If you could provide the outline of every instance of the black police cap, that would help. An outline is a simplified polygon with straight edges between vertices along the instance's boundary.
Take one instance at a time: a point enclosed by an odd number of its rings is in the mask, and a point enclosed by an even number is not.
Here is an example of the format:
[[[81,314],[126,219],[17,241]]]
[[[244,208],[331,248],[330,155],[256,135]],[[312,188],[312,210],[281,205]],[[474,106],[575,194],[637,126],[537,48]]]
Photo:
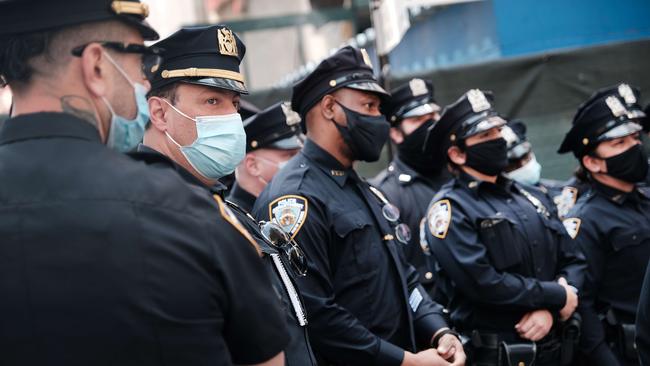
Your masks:
[[[97,21],[114,20],[119,20],[137,28],[145,40],[155,40],[159,38],[158,34],[145,20],[149,13],[149,6],[137,0],[126,0],[120,1],[102,0],[0,0],[0,36],[39,32],[62,27]]]
[[[394,125],[406,118],[415,117],[431,113],[440,111],[440,108],[435,101],[434,96],[434,88],[432,83],[418,78],[414,78],[407,83],[391,91],[391,97],[383,109],[390,123]]]
[[[615,85],[602,88],[593,93],[587,100],[579,106],[574,119],[580,118],[585,108],[589,106],[597,100],[607,98],[608,96],[615,95],[622,99],[628,111],[630,118],[639,119],[643,119],[646,115],[639,104],[640,92],[639,88],[630,85],[625,83],[620,83]]]
[[[573,121],[572,127],[565,136],[558,151],[561,154],[569,152],[573,152],[575,156],[579,158],[585,155],[603,141],[625,136],[638,132],[643,128],[632,118],[630,113],[625,106],[625,101],[617,94],[604,97],[590,98],[589,101],[581,106]]]
[[[358,49],[350,46],[346,46],[324,60],[307,76],[293,86],[293,93],[291,103],[293,109],[299,113],[303,120],[301,124],[302,129],[306,132],[305,115],[310,109],[327,94],[344,87],[378,94],[382,98],[390,96],[379,84],[373,73],[372,64],[365,49]]]
[[[502,137],[506,140],[508,152],[508,159],[512,162],[522,158],[532,151],[532,146],[528,140],[526,135],[527,127],[521,120],[511,120],[502,128]]]
[[[247,143],[247,152],[263,148],[268,148],[286,150],[298,149],[302,147],[302,143],[298,135],[301,118],[296,112],[292,110],[288,102],[279,102],[265,109],[244,121],[244,128],[246,133]]]
[[[439,156],[446,157],[446,152],[452,144],[462,145],[465,139],[484,131],[497,127],[505,125],[506,121],[497,114],[492,105],[494,98],[491,92],[483,91],[476,89],[472,89],[467,92],[451,105],[445,107],[442,112],[440,119],[429,129],[425,145],[425,153],[431,153]]]
[[[179,30],[170,36],[156,43],[155,46],[163,49],[163,63],[153,72],[152,91],[176,82],[183,82],[235,91],[244,94],[248,94],[239,67],[245,53],[245,46],[238,36],[224,25],[211,25],[213,26],[186,27]]]

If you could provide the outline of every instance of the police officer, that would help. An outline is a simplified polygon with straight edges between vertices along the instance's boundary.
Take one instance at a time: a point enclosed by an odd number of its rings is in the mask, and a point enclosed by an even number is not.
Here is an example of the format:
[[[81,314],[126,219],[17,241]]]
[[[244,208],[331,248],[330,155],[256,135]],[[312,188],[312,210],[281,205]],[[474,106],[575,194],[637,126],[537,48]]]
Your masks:
[[[389,166],[370,182],[382,190],[390,201],[397,206],[403,216],[402,220],[407,223],[412,233],[418,233],[429,202],[441,185],[451,178],[443,162],[436,161],[433,154],[423,153],[428,129],[439,119],[440,108],[434,100],[434,89],[431,82],[416,78],[404,85],[392,91],[390,100],[384,109],[391,124],[390,135],[392,142],[396,144],[398,153]],[[419,235],[412,235],[408,244],[403,247],[407,260],[419,271],[421,284],[431,295],[434,282],[430,254],[427,246],[422,246]]]
[[[154,51],[142,45],[144,39],[157,39],[157,33],[144,22],[149,9],[138,1],[77,0],[69,1],[0,1],[0,73],[6,77],[14,97],[14,113],[0,132],[0,237],[0,294],[0,355],[2,365],[104,365],[230,365],[233,361],[248,364],[280,364],[288,336],[281,311],[253,245],[240,232],[239,226],[220,213],[221,206],[212,197],[189,187],[165,161],[137,162],[118,152],[133,149],[142,136],[149,116],[145,97],[149,84],[142,74],[143,57],[147,73],[159,63]],[[261,331],[262,322],[272,327]]]
[[[639,356],[641,366],[646,366],[650,365],[650,270],[646,268],[646,274],[640,295],[636,321],[636,343]]]
[[[367,52],[347,46],[321,62],[312,73],[293,87],[292,107],[302,116],[301,125],[308,135],[304,148],[274,178],[258,198],[254,210],[257,218],[276,222],[301,243],[308,257],[309,276],[298,279],[309,315],[312,345],[322,364],[349,365],[413,365],[464,364],[464,355],[461,344],[448,328],[440,306],[432,302],[418,281],[416,270],[404,260],[397,237],[404,239],[403,226],[399,226],[397,211],[376,188],[372,188],[351,168],[354,161],[376,161],[388,136],[389,125],[379,110],[381,98],[388,94],[376,82]],[[416,354],[418,347],[428,349]]]
[[[501,175],[507,164],[507,147],[500,130],[506,123],[492,107],[493,95],[474,88],[443,111],[441,118],[431,131],[430,143],[438,148],[438,154],[447,157],[456,177],[440,189],[428,209],[425,225],[426,239],[440,268],[437,286],[449,300],[447,304],[452,321],[460,331],[470,337],[474,355],[470,357],[471,364],[488,365],[519,364],[558,365],[562,356],[560,350],[559,321],[569,319],[577,305],[577,289],[582,285],[585,260],[571,241],[544,194],[534,187],[524,186]]]
[[[576,118],[594,101],[600,99],[604,99],[612,95],[620,97],[624,102],[629,114],[629,118],[641,124],[646,115],[639,105],[640,90],[625,83],[620,83],[615,85],[602,88],[593,93],[588,100],[580,105],[576,113]],[[558,212],[561,218],[564,218],[575,204],[580,196],[587,192],[591,186],[589,182],[589,174],[581,164],[576,169],[573,176],[565,183],[560,195],[554,196],[554,200],[558,206]]]
[[[568,188],[563,187],[563,182],[546,179],[541,178],[542,167],[537,160],[532,148],[532,145],[526,137],[527,126],[520,120],[512,120],[502,127],[502,136],[506,140],[508,153],[508,164],[504,170],[504,175],[509,178],[525,185],[531,185],[536,187],[553,198],[554,202],[557,206],[558,213],[562,218],[569,210],[565,202],[571,202],[571,208],[573,204],[567,192]]]
[[[246,134],[246,156],[236,169],[236,181],[227,199],[248,212],[252,210],[256,198],[280,168],[284,166],[289,159],[299,152],[302,145],[299,133],[300,116],[292,110],[289,102],[281,102],[273,105],[244,121],[244,127]]]
[[[245,53],[245,46],[231,30],[223,26],[205,26],[201,27],[184,28],[154,45],[165,50],[163,55],[165,59],[153,77],[149,100],[151,115],[151,125],[144,137],[144,144],[138,147],[140,154],[162,156],[172,160],[176,169],[187,183],[195,187],[210,190],[220,202],[223,197],[223,188],[218,179],[231,173],[243,158],[248,140],[238,110],[241,94],[248,94],[239,72],[239,65]],[[251,238],[260,249],[276,292],[281,298],[290,335],[290,342],[285,348],[286,365],[314,365],[314,358],[308,342],[306,314],[297,289],[292,279],[295,271],[304,271],[303,265],[275,245],[289,243],[275,243],[268,230],[263,233],[255,220],[243,208],[228,202],[224,210],[230,219],[247,227],[244,235]],[[258,337],[271,336],[274,331],[270,328],[276,324],[262,321],[259,325]],[[265,342],[256,346],[262,350],[266,348]],[[241,266],[242,272],[247,272],[247,268]],[[294,275],[305,275],[301,272]]]
[[[632,119],[623,99],[616,95],[610,95],[604,98],[593,98],[585,104],[573,120],[573,126],[564,138],[558,153],[573,152],[588,175],[590,190],[581,197],[563,222],[584,252],[588,261],[588,271],[579,309],[583,322],[581,347],[589,364],[602,365],[638,365],[637,355],[634,346],[634,322],[642,283],[650,255],[650,233],[647,229],[650,224],[650,191],[636,185],[645,179],[648,169],[646,157],[639,138],[642,127]]]

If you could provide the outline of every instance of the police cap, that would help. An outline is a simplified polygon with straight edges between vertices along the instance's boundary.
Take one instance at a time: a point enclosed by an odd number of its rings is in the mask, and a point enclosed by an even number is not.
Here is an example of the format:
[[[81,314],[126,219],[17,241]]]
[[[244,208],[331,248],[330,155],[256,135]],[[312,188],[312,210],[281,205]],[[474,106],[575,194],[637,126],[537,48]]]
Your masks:
[[[580,158],[597,146],[600,142],[626,136],[642,130],[642,128],[631,115],[625,105],[625,101],[617,94],[613,94],[605,97],[590,98],[589,101],[581,106],[573,120],[572,127],[566,135],[558,151],[560,154],[572,151],[576,157]]]
[[[120,20],[138,29],[145,40],[155,40],[159,37],[157,33],[145,20],[149,13],[149,6],[137,0],[64,0],[0,0],[0,36],[39,32],[62,27],[97,21],[114,20]]]
[[[350,46],[346,46],[324,60],[307,76],[293,86],[293,93],[291,103],[293,109],[299,113],[303,120],[301,124],[302,129],[306,132],[305,116],[308,111],[327,94],[331,93],[343,87],[375,93],[384,98],[390,96],[379,84],[373,73],[371,61],[365,49],[358,49]]]
[[[210,25],[212,26],[188,27],[182,28],[170,36],[153,45],[164,50],[162,64],[155,70],[151,70],[153,74],[152,90],[156,90],[170,84],[177,82],[182,82],[229,90],[248,95],[243,76],[240,72],[239,67],[245,53],[245,46],[238,36],[224,25]]]
[[[432,83],[418,78],[414,78],[407,83],[391,91],[391,98],[383,109],[391,125],[395,126],[401,121],[406,118],[416,117],[440,111],[440,106],[435,102],[434,95],[434,88]]]
[[[301,119],[299,115],[291,109],[289,102],[280,102],[265,109],[244,121],[244,128],[246,133],[247,145],[247,152],[262,148],[266,148],[286,150],[300,149],[302,146],[302,142],[299,137],[299,126]]]
[[[432,153],[438,156],[446,156],[446,152],[451,145],[458,145],[463,146],[464,140],[472,136],[496,127],[504,126],[506,122],[493,108],[492,103],[494,99],[491,92],[483,91],[476,89],[472,89],[467,92],[451,105],[445,107],[442,112],[440,120],[430,127],[425,145],[425,153]]]

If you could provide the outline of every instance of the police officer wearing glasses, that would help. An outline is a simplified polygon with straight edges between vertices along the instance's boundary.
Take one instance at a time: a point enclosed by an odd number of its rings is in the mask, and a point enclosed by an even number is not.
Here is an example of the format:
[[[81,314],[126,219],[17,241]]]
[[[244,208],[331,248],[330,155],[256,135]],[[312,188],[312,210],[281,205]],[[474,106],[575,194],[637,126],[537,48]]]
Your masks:
[[[402,220],[407,223],[412,233],[417,233],[429,203],[435,193],[451,176],[445,168],[445,161],[435,161],[436,155],[423,152],[428,129],[439,119],[440,108],[434,100],[434,89],[431,82],[416,78],[392,91],[389,101],[384,109],[391,125],[390,136],[392,141],[397,147],[397,154],[389,166],[370,182],[383,191],[389,200],[395,204],[403,216]],[[421,284],[431,293],[434,283],[432,262],[429,249],[420,239],[419,235],[411,235],[411,240],[403,247],[407,260],[419,271]]]
[[[144,46],[142,41],[157,39],[157,33],[145,23],[149,8],[138,1],[78,0],[65,1],[11,0],[0,2],[0,72],[8,82],[15,99],[13,115],[0,130],[0,278],[0,364],[5,365],[230,365],[235,361],[250,364],[262,363],[281,353],[288,337],[281,311],[256,251],[214,198],[187,185],[170,163],[158,158],[136,161],[121,152],[134,149],[143,136],[149,117],[146,98],[151,73],[159,67],[159,51]],[[266,330],[264,339],[256,339],[262,322],[278,326]],[[259,319],[251,328],[244,322]],[[248,349],[237,352],[234,346]]]
[[[238,110],[241,94],[248,94],[239,72],[239,65],[245,54],[245,47],[237,35],[225,26],[208,26],[181,29],[155,45],[163,49],[165,59],[154,76],[148,102],[151,113],[151,125],[144,136],[144,144],[138,147],[139,155],[146,158],[150,155],[172,161],[178,172],[189,185],[198,189],[211,192],[220,203],[226,216],[235,223],[258,250],[267,266],[266,277],[271,279],[275,295],[279,297],[284,313],[280,323],[274,318],[264,319],[265,303],[251,303],[247,305],[259,309],[261,317],[254,316],[229,320],[236,326],[246,331],[247,335],[243,339],[232,340],[229,345],[235,364],[246,364],[265,355],[274,355],[284,349],[285,355],[275,362],[279,365],[283,360],[288,365],[310,365],[315,363],[307,338],[307,317],[293,277],[306,275],[304,255],[296,243],[276,234],[282,229],[273,230],[272,224],[263,225],[264,231],[246,210],[223,200],[224,187],[218,180],[231,173],[244,157],[246,149],[246,135]],[[249,271],[244,263],[233,263],[243,276]],[[289,337],[274,337],[278,329],[289,329]],[[239,296],[246,298],[246,294],[234,289]],[[268,315],[274,315],[272,306]]]
[[[439,266],[437,287],[446,299],[452,322],[460,332],[468,337],[469,365],[560,365],[562,357],[568,358],[572,355],[561,355],[560,322],[570,318],[577,306],[577,289],[581,287],[585,268],[584,258],[573,244],[544,194],[535,188],[521,185],[501,175],[507,164],[506,141],[502,138],[501,129],[506,123],[492,107],[492,94],[473,88],[443,111],[441,118],[431,131],[429,141],[439,154],[447,158],[455,178],[440,189],[429,207],[424,228],[426,239]]]
[[[300,243],[308,257],[308,275],[297,280],[302,292],[309,317],[311,342],[321,365],[430,365],[463,364],[465,356],[458,338],[448,329],[441,307],[433,302],[417,280],[417,271],[405,261],[400,248],[409,230],[398,221],[399,213],[378,190],[369,186],[351,167],[354,161],[376,161],[388,136],[389,125],[379,110],[381,101],[388,95],[376,82],[367,52],[347,46],[321,62],[313,72],[293,87],[292,107],[302,116],[302,128],[308,133],[304,148],[277,174],[258,198],[254,210],[257,218],[275,222]]]
[[[640,141],[641,126],[618,93],[604,94],[599,93],[590,98],[579,110],[558,152],[563,153],[572,152],[588,175],[589,191],[582,196],[564,220],[566,228],[585,253],[588,263],[588,270],[579,308],[583,321],[581,348],[589,365],[638,365],[638,357],[634,343],[634,325],[641,288],[650,255],[650,190],[638,184],[644,180],[648,171],[647,158]]]

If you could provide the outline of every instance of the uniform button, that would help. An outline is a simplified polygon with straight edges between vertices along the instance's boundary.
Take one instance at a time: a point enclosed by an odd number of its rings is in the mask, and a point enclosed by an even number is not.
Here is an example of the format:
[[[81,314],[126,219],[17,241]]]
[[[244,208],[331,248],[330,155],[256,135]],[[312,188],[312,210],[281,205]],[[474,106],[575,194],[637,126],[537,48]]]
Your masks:
[[[511,203],[512,201],[511,197],[510,199],[509,197],[507,200],[507,203]]]
[[[538,267],[536,270],[538,274],[539,273],[541,272],[541,268]]]
[[[425,275],[425,279],[430,280],[431,280],[433,276],[432,272],[426,272]]]
[[[300,166],[302,168],[304,168],[306,165],[303,163],[301,163]]]
[[[636,234],[635,236],[634,234],[632,237],[632,240],[636,240],[637,238]]]

